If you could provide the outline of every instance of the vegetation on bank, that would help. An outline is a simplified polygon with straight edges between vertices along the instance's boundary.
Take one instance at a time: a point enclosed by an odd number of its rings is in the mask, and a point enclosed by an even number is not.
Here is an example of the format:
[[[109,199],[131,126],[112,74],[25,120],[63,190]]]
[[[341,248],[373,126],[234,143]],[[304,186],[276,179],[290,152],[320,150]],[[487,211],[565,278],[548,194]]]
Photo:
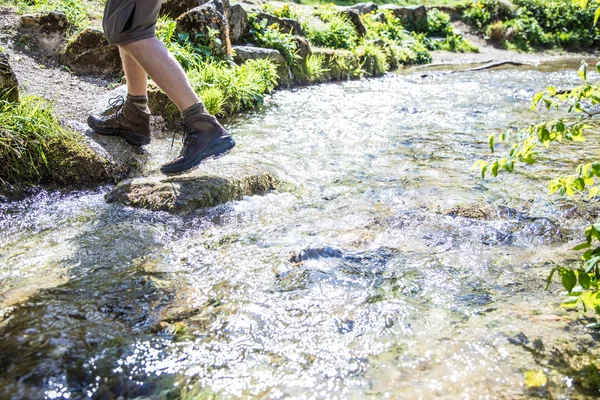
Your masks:
[[[46,100],[33,96],[21,96],[20,102],[10,102],[4,99],[0,99],[0,164],[0,184],[5,183],[18,186],[46,183],[58,183],[70,185],[101,182],[107,179],[97,179],[103,174],[91,160],[98,160],[79,135],[61,126],[53,111],[52,104]]]
[[[465,21],[487,36],[491,40],[508,49],[527,51],[538,49],[560,48],[569,50],[596,49],[600,47],[600,28],[595,20],[598,14],[598,7],[592,2],[586,2],[583,7],[571,0],[513,0],[512,4],[497,0],[478,0],[465,7],[463,16]]]
[[[6,0],[4,4],[15,6],[20,13],[29,13],[58,10],[62,11],[66,16],[69,23],[69,33],[73,34],[85,28],[91,24],[91,20],[100,19],[102,16],[102,8],[106,0],[91,0],[87,1],[79,0]]]

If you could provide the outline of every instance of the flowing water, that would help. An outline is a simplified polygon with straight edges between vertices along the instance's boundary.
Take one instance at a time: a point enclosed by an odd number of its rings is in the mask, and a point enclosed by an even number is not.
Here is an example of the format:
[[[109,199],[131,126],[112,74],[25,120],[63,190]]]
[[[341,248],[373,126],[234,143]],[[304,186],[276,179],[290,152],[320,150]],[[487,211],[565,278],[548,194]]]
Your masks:
[[[217,169],[226,162],[243,161],[271,167],[286,184],[281,190],[185,215],[151,212],[105,203],[103,197],[110,188],[72,194],[42,192],[23,201],[0,204],[0,398],[30,399],[129,398],[408,398],[584,398],[573,374],[543,356],[563,342],[595,347],[595,336],[576,315],[560,309],[561,289],[557,283],[543,291],[550,261],[573,260],[577,255],[568,250],[579,241],[589,215],[566,209],[564,201],[546,196],[547,179],[557,172],[569,172],[583,157],[580,146],[566,146],[561,158],[544,155],[544,162],[495,179],[481,180],[469,167],[487,152],[487,134],[539,119],[528,107],[532,95],[552,82],[563,88],[578,84],[575,70],[559,64],[468,73],[409,71],[374,79],[276,92],[261,111],[230,120],[227,126],[239,144],[229,157],[206,163],[201,170]],[[174,155],[169,152],[170,138],[163,137],[149,147],[154,167]],[[444,212],[457,206],[475,206],[493,210],[489,218],[468,218]],[[538,388],[526,386],[525,375],[532,371],[543,375],[548,383]]]

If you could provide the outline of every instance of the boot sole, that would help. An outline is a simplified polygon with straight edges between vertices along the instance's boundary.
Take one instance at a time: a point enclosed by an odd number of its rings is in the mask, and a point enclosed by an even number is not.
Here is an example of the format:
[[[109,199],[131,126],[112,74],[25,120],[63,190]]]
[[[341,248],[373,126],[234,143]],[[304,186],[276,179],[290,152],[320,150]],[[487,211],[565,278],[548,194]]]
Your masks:
[[[217,159],[226,155],[235,147],[236,143],[231,136],[219,137],[203,151],[195,155],[185,162],[172,168],[162,166],[160,170],[162,173],[169,176],[178,175],[187,172],[189,172],[196,168],[204,161],[208,159]]]
[[[137,146],[141,146],[149,144],[151,142],[151,138],[149,136],[140,134],[134,132],[115,129],[104,128],[94,125],[88,117],[88,126],[97,133],[107,136],[116,136],[120,137],[124,139],[129,143]]]

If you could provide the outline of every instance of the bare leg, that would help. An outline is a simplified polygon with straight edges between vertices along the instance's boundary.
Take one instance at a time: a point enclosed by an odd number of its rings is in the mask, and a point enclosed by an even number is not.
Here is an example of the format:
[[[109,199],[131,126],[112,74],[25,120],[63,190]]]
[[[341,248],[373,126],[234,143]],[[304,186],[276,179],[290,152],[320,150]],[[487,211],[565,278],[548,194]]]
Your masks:
[[[152,79],[167,95],[176,105],[182,112],[194,104],[201,102],[198,97],[190,85],[185,73],[177,61],[157,38],[151,38],[134,42],[120,47],[121,52],[124,52],[132,58]],[[127,58],[123,58],[124,68],[128,68],[125,64]]]
[[[147,96],[147,75],[144,69],[130,56],[121,48],[119,48],[122,62],[125,73],[127,84],[128,94],[134,96]]]

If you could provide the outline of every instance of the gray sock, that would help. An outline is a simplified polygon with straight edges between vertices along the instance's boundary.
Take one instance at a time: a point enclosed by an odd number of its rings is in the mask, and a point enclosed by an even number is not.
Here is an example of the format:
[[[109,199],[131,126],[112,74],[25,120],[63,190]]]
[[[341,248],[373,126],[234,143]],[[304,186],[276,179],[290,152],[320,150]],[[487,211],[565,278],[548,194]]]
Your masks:
[[[128,94],[127,96],[127,100],[135,105],[140,109],[146,112],[149,112],[148,105],[148,100],[147,96],[135,96]]]
[[[190,117],[197,114],[208,114],[208,113],[203,103],[199,102],[191,106],[182,112],[182,118],[183,116],[184,121],[188,119]]]

